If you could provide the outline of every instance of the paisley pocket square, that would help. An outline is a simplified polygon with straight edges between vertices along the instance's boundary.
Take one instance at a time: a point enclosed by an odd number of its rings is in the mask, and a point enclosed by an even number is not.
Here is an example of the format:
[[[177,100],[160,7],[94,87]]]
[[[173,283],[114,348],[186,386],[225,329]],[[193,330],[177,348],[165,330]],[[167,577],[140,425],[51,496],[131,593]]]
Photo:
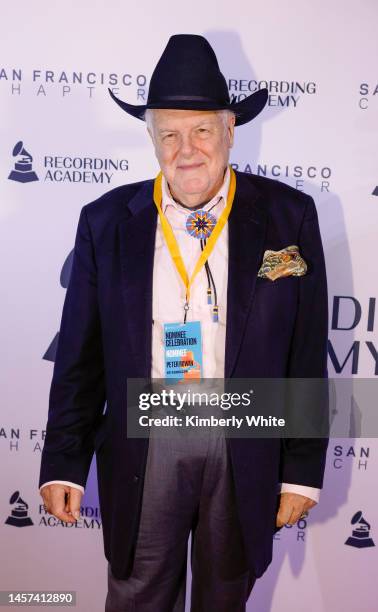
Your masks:
[[[263,262],[258,272],[258,277],[267,278],[273,281],[280,277],[291,276],[300,276],[305,275],[307,271],[307,267],[306,263],[300,254],[298,246],[294,245],[291,245],[278,251],[270,250],[265,250],[263,258]]]

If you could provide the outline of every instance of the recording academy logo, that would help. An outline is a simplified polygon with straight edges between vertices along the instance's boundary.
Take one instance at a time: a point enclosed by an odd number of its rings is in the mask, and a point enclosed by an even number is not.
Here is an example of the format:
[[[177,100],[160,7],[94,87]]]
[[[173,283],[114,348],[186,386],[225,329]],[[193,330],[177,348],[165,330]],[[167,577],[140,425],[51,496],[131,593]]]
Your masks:
[[[42,527],[71,529],[73,530],[78,529],[101,530],[102,526],[102,521],[99,506],[81,506],[80,511],[80,518],[75,523],[65,522],[48,513],[44,505],[45,504],[40,504],[38,509],[39,519],[39,526]]]
[[[378,196],[378,186],[376,186],[373,191],[372,194],[372,195],[377,196]]]
[[[357,511],[353,516],[351,520],[351,524],[353,525],[352,535],[345,541],[345,544],[357,548],[366,548],[375,546],[374,542],[370,536],[370,524],[364,519],[362,515],[362,511]]]
[[[43,503],[39,504],[37,513],[38,515],[36,525],[40,527],[61,527],[70,529],[79,529],[100,530],[102,526],[101,514],[98,505],[83,505],[80,509],[80,518],[74,523],[67,523],[48,513]],[[18,527],[35,526],[29,515],[29,506],[21,497],[19,491],[15,491],[10,497],[9,502],[12,508],[10,513],[4,523],[13,527]]]
[[[37,175],[32,166],[33,159],[31,155],[24,147],[22,141],[18,141],[14,147],[12,153],[16,159],[13,168],[8,177],[8,179],[18,182],[27,183],[40,180],[45,182],[54,183],[69,183],[74,184],[79,183],[110,184],[117,173],[121,172],[125,172],[129,170],[129,163],[127,159],[121,158],[115,158],[84,156],[68,154],[60,155],[52,154],[44,155],[40,164],[40,172],[41,180]]]
[[[42,503],[38,505],[38,510],[34,509],[34,516],[37,516],[35,525],[41,527],[63,527],[69,529],[88,529],[97,530],[102,528],[102,522],[100,509],[97,502],[93,505],[82,505],[80,508],[80,518],[74,523],[67,523],[55,517],[47,511],[45,505]],[[29,505],[22,498],[19,491],[15,491],[11,496],[9,500],[11,507],[10,513],[4,523],[13,527],[27,527],[34,526],[34,523],[29,515]]]
[[[317,93],[317,86],[316,82],[310,81],[289,81],[263,80],[259,81],[252,79],[238,79],[230,78],[228,81],[228,86],[231,102],[238,102],[244,99],[251,94],[263,88],[268,88],[268,105],[275,107],[297,107],[299,101],[303,96],[314,95]]]
[[[26,183],[35,181],[39,181],[37,174],[33,171],[32,164],[33,159],[31,155],[23,146],[23,141],[18,141],[13,149],[12,154],[16,159],[15,161],[13,170],[9,173],[8,179],[18,182],[22,183]]]
[[[34,525],[31,519],[28,515],[28,505],[21,497],[19,491],[15,491],[10,498],[9,502],[11,506],[13,506],[10,514],[6,520],[5,524],[17,527],[24,527]]]

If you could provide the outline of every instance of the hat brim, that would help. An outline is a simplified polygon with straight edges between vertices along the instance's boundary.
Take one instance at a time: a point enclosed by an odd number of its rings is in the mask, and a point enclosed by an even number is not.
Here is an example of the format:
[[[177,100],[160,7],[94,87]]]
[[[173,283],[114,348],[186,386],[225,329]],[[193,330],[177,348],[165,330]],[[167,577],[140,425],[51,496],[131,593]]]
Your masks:
[[[242,125],[252,120],[262,111],[266,104],[268,99],[268,89],[264,88],[257,91],[239,102],[234,102],[227,104],[219,104],[213,101],[204,100],[176,99],[167,100],[156,102],[150,102],[145,105],[134,105],[123,101],[115,96],[109,87],[108,91],[111,97],[124,111],[138,119],[144,120],[146,109],[170,109],[193,110],[229,110],[235,113],[236,117],[235,124],[237,126]]]

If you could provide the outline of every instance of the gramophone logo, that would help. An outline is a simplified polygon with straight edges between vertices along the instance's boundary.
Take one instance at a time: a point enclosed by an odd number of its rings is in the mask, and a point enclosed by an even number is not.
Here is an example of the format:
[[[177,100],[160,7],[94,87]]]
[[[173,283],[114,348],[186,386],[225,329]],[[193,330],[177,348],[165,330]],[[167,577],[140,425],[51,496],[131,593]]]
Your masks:
[[[33,159],[31,155],[23,146],[23,142],[19,140],[16,144],[13,149],[12,154],[16,159],[13,170],[9,173],[8,179],[22,183],[26,183],[39,180],[37,174],[33,171],[32,167],[32,163]]]
[[[377,196],[378,196],[378,186],[376,186],[372,193],[372,195]]]
[[[4,523],[16,527],[24,527],[34,525],[31,519],[28,515],[28,505],[20,496],[19,491],[15,491],[10,498],[9,502],[13,507],[10,514]]]
[[[362,511],[357,511],[351,519],[351,523],[354,527],[351,536],[346,540],[345,544],[351,546],[358,548],[364,548],[371,547],[375,546],[374,542],[370,536],[370,524],[364,519],[362,515]]]

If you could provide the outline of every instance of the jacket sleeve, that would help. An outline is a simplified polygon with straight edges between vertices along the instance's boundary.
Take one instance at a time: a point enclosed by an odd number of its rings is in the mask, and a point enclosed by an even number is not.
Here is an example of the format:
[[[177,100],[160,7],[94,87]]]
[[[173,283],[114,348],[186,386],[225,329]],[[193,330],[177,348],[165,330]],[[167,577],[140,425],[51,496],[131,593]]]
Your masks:
[[[307,195],[308,199],[302,223],[299,240],[299,250],[308,266],[307,274],[300,278],[300,284],[295,326],[290,350],[287,377],[291,379],[307,379],[298,385],[293,381],[289,381],[291,388],[289,399],[294,405],[288,406],[289,413],[293,409],[294,417],[305,424],[307,416],[309,421],[317,424],[317,430],[323,437],[285,438],[281,440],[281,482],[321,488],[323,484],[328,438],[323,436],[323,432],[328,435],[327,425],[328,421],[328,396],[327,381],[318,379],[327,379],[328,306],[326,269],[316,208],[312,198]]]
[[[71,275],[64,303],[57,349],[49,400],[48,418],[44,448],[42,454],[39,485],[52,480],[70,481],[85,486],[94,449],[93,438],[96,421],[102,414],[105,402],[105,388],[103,354],[97,296],[97,276],[92,237],[87,217],[86,206],[81,212],[77,230]]]

